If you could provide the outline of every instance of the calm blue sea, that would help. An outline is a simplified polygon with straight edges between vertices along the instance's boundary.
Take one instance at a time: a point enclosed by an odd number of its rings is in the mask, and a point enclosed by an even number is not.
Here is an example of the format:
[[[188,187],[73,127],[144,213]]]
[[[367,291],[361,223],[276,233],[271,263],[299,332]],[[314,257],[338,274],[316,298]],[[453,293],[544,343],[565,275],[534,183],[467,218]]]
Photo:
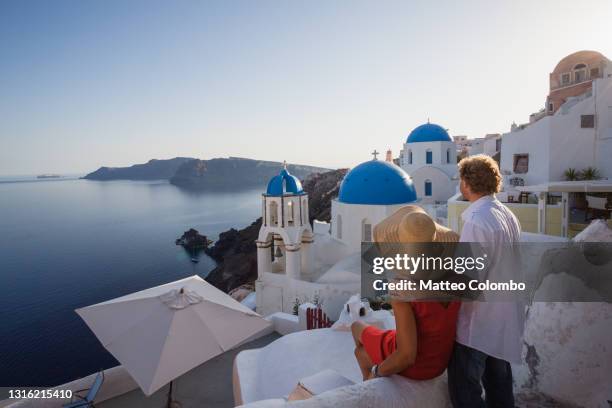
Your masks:
[[[198,264],[191,263],[189,255],[173,241],[191,226],[213,239],[228,228],[246,226],[260,215],[260,190],[235,193],[189,193],[164,181],[148,182],[119,181],[103,182],[74,179],[51,179],[38,181],[28,176],[17,179],[0,179],[0,386],[47,386],[59,384],[117,364],[75,313],[74,309],[196,274],[205,277],[214,266],[214,262],[202,253]]]

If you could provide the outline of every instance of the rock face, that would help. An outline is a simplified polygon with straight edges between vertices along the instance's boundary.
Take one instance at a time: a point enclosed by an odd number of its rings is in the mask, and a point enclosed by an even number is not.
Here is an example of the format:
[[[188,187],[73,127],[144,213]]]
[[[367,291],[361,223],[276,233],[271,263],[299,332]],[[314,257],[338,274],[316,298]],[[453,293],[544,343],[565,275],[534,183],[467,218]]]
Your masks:
[[[340,184],[342,180],[348,171],[348,169],[338,169],[338,170],[321,173],[316,173],[307,178],[303,185],[304,190],[309,194],[309,214],[311,224],[314,219],[321,221],[331,222],[331,200],[338,196]]]
[[[213,246],[206,249],[206,253],[214,259],[218,264],[210,273],[206,279],[221,290],[228,292],[241,285],[254,282],[257,277],[257,261],[255,241],[258,235],[262,220],[260,218],[242,230],[231,229],[220,234],[219,239]],[[310,220],[316,219],[329,222],[331,213],[331,199],[337,196],[340,183],[348,169],[341,169],[326,172],[313,174],[307,178],[303,185],[305,191],[309,194]]]
[[[257,260],[255,243],[261,224],[261,217],[247,227],[241,230],[231,229],[220,234],[219,238],[213,246],[204,251],[215,260],[218,264],[209,274],[206,279],[212,284],[223,291],[228,292],[241,285],[252,282],[257,278]]]
[[[84,179],[104,181],[115,180],[170,180],[170,183],[182,188],[194,190],[224,190],[228,191],[258,187],[263,189],[270,178],[278,174],[282,166],[280,162],[265,161],[234,157],[203,160],[181,157],[165,160],[154,159],[144,164],[138,164],[128,167],[103,167],[83,177]],[[312,173],[326,171],[330,169],[303,165],[288,165],[288,170],[298,178],[303,179]]]
[[[171,183],[185,189],[200,190],[233,190],[245,188],[265,187],[271,177],[278,175],[283,163],[232,157],[229,158],[217,158],[209,160],[195,160],[184,163],[178,168],[175,175],[169,179]],[[329,170],[317,167],[300,165],[288,165],[289,172],[301,179],[306,178],[309,174]]]
[[[172,159],[162,160],[153,159],[146,163],[142,164],[138,164],[128,167],[102,167],[95,171],[84,176],[84,179],[105,181],[112,180],[166,180],[172,177],[180,166],[185,163],[196,160],[192,158],[177,157]]]

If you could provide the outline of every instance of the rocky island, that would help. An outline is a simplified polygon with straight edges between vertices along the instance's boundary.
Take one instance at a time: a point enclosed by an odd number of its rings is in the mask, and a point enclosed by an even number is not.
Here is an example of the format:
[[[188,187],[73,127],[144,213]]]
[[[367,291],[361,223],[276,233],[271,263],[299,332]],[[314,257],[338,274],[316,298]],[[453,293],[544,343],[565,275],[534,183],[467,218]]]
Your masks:
[[[195,229],[192,228],[184,232],[182,236],[175,241],[175,245],[180,245],[189,250],[194,250],[207,248],[212,242],[206,236],[201,234]]]
[[[217,262],[217,266],[212,270],[206,279],[221,290],[228,292],[243,285],[249,285],[257,279],[257,261],[255,241],[258,235],[262,220],[259,218],[250,225],[240,230],[233,228],[220,234],[219,239],[211,246],[205,249],[206,253]],[[340,183],[349,169],[340,169],[319,173],[315,173],[306,178],[302,188],[309,194],[310,223],[315,219],[329,222],[331,215],[331,200],[338,195]]]

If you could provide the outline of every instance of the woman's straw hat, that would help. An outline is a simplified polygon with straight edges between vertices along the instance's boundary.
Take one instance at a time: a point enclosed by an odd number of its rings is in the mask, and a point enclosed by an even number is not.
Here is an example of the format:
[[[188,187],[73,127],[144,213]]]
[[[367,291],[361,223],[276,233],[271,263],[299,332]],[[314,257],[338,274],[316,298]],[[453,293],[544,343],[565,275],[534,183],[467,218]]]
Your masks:
[[[374,241],[377,243],[418,243],[441,242],[458,242],[460,236],[450,229],[443,226],[435,222],[421,207],[414,205],[408,205],[401,208],[374,227]]]
[[[378,224],[374,230],[374,239],[378,254],[384,256],[394,256],[401,253],[417,256],[425,255],[444,258],[454,254],[456,244],[459,240],[459,235],[450,229],[438,224],[421,207],[414,205],[408,205],[401,208]],[[389,291],[392,298],[399,300],[413,300],[419,298],[433,298],[440,300],[439,295],[435,297],[431,291],[419,294],[413,291],[399,291]],[[390,281],[395,281],[399,279],[425,279],[421,273],[413,276],[414,272],[390,271],[390,275],[387,276]],[[427,279],[439,280],[448,275],[448,271],[442,270],[427,270]]]

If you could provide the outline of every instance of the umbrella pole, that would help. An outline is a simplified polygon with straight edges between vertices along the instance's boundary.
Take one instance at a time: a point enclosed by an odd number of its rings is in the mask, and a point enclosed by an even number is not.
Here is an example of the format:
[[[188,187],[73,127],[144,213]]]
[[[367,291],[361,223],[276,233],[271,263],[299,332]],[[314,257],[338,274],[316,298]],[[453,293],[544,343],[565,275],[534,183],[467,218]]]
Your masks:
[[[181,403],[177,401],[173,400],[173,381],[170,382],[167,403],[167,408],[181,408]]]
[[[173,381],[170,382],[170,383],[168,395],[167,404],[167,408],[172,408],[172,402],[173,385]]]

